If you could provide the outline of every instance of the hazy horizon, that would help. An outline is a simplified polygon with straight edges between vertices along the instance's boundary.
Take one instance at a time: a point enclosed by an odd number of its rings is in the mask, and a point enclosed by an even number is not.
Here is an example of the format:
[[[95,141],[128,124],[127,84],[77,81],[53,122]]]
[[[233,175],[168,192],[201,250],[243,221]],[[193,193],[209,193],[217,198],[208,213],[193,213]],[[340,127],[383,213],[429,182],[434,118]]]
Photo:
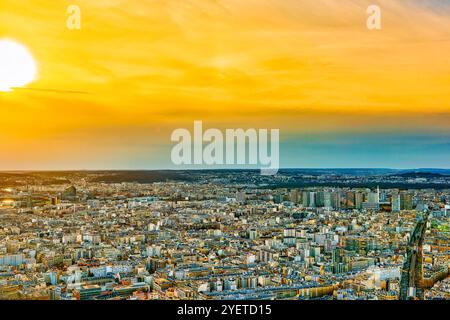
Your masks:
[[[229,167],[221,166],[219,167],[209,167],[187,168],[156,168],[152,169],[148,168],[118,169],[111,168],[101,169],[62,169],[46,170],[34,169],[0,170],[0,173],[27,172],[75,172],[79,171],[81,172],[110,171],[129,171],[133,172],[146,171],[209,171],[207,170],[220,171],[222,170],[227,171],[233,170],[246,171],[246,170],[253,171],[259,171],[259,168],[255,167],[251,168],[241,167]],[[450,167],[430,168],[400,168],[378,167],[280,167],[279,170],[384,170],[407,171],[412,171],[416,170],[425,171],[450,171]]]

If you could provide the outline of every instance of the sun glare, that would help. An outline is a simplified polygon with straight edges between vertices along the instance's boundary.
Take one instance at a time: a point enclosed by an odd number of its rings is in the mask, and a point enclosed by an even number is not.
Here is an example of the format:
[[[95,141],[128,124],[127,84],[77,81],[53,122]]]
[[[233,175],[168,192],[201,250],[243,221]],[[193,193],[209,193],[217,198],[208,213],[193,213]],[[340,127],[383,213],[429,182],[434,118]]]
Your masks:
[[[26,47],[16,42],[9,40],[0,40],[0,91],[7,92],[16,87],[22,87],[30,83],[35,79],[37,70],[35,62],[32,56]]]

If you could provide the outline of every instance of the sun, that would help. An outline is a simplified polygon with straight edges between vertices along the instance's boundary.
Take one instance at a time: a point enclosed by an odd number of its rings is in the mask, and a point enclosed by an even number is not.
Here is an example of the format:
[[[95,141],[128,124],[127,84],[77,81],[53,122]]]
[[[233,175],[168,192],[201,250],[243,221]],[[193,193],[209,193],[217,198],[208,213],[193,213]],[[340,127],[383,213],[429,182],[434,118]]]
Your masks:
[[[22,87],[30,83],[35,79],[37,71],[36,64],[34,59],[26,47],[12,40],[0,40],[0,91],[7,92],[16,87]]]

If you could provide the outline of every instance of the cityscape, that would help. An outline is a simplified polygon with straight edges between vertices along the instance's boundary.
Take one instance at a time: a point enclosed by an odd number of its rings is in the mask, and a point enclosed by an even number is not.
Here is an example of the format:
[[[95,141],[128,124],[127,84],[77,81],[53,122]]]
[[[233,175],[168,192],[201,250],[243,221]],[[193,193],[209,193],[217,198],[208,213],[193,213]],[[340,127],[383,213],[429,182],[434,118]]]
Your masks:
[[[386,305],[397,307],[402,318],[421,309],[429,314],[450,301],[450,0],[98,0],[0,0],[0,303],[22,318],[24,311],[53,317],[69,315],[71,305],[78,317],[94,316],[83,307],[93,305],[100,319],[123,312],[124,317],[137,316],[140,307],[145,317],[157,317],[156,310],[180,320],[253,316],[263,320],[286,314],[286,318],[307,316],[308,307],[316,317],[329,318],[374,315],[381,319],[391,314]]]
[[[258,170],[137,171],[9,172],[0,173],[0,299],[5,300],[397,300],[446,300],[450,298],[450,229],[450,170],[413,170],[365,169],[283,169],[274,177],[261,176]]]

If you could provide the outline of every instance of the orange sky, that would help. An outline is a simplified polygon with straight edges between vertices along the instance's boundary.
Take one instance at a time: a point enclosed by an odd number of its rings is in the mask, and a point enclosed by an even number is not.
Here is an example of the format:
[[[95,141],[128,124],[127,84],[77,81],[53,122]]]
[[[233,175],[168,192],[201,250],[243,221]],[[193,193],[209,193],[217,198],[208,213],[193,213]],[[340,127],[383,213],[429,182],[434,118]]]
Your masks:
[[[170,133],[174,128],[190,126],[197,119],[216,127],[274,127],[290,134],[316,133],[333,135],[340,132],[367,134],[375,132],[436,132],[447,136],[450,126],[450,15],[447,7],[423,7],[419,1],[377,0],[382,9],[382,31],[369,31],[366,27],[366,8],[373,1],[291,0],[142,0],[138,1],[110,0],[47,1],[41,0],[0,0],[0,38],[13,39],[28,47],[38,63],[38,78],[26,88],[0,94],[0,142],[3,147],[0,169],[25,168],[84,168],[102,165],[106,159],[113,159],[111,166],[134,166],[134,159],[147,152],[146,161],[152,162],[151,154],[160,152],[162,146],[170,143]],[[82,11],[82,30],[68,30],[66,9],[69,4],[78,4]],[[114,157],[123,157],[115,163]]]

